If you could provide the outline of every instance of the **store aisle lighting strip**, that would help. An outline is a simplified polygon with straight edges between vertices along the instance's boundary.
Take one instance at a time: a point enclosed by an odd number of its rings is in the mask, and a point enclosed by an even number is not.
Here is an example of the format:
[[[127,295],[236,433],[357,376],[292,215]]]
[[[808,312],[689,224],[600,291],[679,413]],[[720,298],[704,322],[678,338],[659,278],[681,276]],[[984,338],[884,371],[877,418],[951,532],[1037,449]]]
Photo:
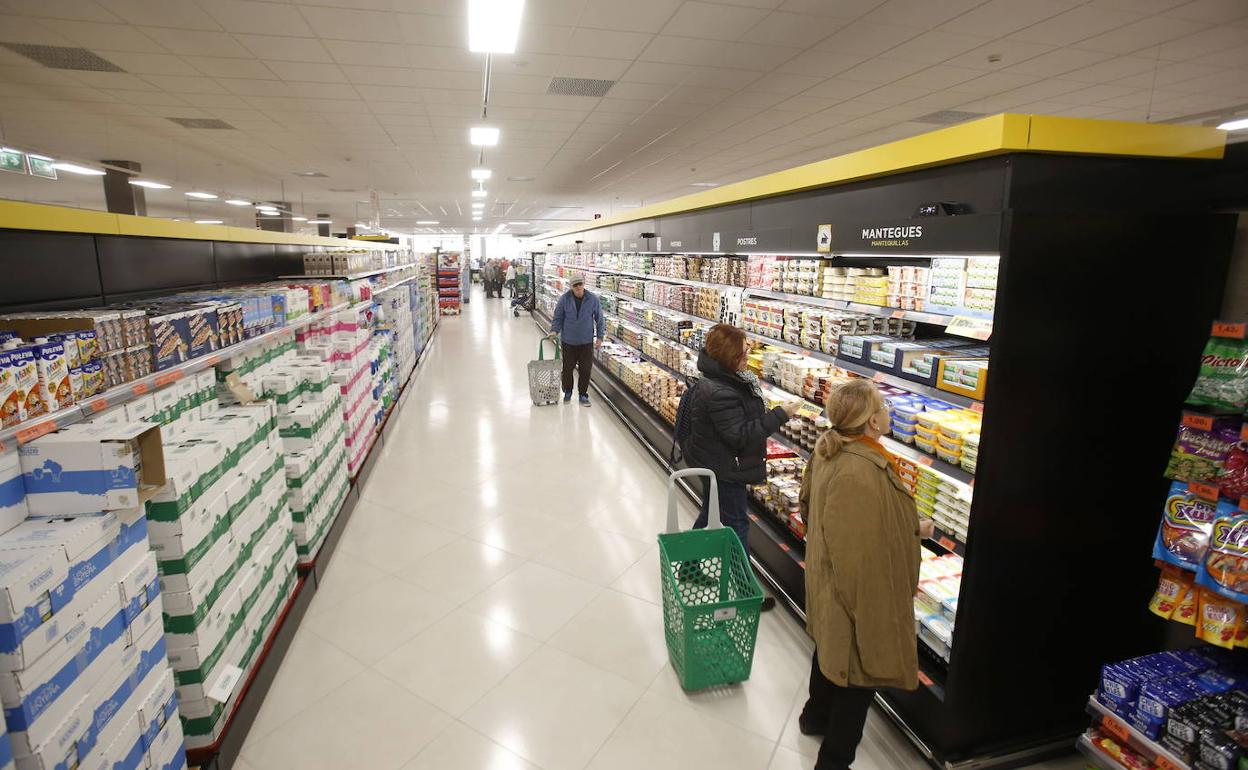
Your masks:
[[[52,167],[58,170],[76,174],[94,176],[102,176],[106,173],[104,170],[92,168],[69,162],[55,162]]]
[[[516,51],[520,25],[525,0],[469,0],[468,9],[469,33],[469,50],[474,53],[499,54],[510,54]]]
[[[1244,118],[1240,118],[1225,122],[1222,123],[1217,126],[1218,129],[1229,131],[1234,131],[1248,129],[1248,117]]]
[[[218,198],[218,195],[212,193],[199,191],[191,191],[184,194],[186,195],[184,196],[202,200],[214,200]]]
[[[172,186],[149,180],[135,179],[131,179],[127,181],[129,184],[149,189],[171,189]]]

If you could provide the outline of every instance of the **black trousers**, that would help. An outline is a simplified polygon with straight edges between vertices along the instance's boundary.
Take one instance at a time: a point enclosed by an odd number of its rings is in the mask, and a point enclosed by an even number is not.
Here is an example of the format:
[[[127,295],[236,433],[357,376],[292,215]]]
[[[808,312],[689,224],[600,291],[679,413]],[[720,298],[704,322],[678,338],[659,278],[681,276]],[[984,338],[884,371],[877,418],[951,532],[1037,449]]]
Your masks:
[[[579,370],[576,381],[580,395],[587,395],[593,363],[593,343],[589,343],[577,345],[562,343],[562,389],[564,393],[570,393],[573,389],[573,369]]]
[[[813,656],[809,687],[809,698],[803,709],[800,719],[802,723],[811,727],[824,727],[824,736],[814,770],[849,770],[855,758],[857,748],[861,740],[869,708],[874,699],[875,690],[867,688],[843,687],[833,683],[824,676],[820,670],[817,649]]]

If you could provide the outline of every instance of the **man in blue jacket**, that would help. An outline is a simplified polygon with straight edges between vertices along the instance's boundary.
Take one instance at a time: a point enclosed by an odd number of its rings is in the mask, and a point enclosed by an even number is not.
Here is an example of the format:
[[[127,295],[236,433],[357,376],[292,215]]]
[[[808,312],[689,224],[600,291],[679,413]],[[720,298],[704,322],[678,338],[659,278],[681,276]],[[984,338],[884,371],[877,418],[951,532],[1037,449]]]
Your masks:
[[[588,391],[593,362],[593,349],[600,347],[605,335],[605,322],[598,296],[585,290],[584,278],[578,275],[573,278],[570,290],[563,294],[556,305],[550,331],[552,339],[562,333],[562,386],[564,403],[571,400],[573,385],[573,368],[580,370],[576,379],[579,391],[579,401],[582,406],[590,406]]]

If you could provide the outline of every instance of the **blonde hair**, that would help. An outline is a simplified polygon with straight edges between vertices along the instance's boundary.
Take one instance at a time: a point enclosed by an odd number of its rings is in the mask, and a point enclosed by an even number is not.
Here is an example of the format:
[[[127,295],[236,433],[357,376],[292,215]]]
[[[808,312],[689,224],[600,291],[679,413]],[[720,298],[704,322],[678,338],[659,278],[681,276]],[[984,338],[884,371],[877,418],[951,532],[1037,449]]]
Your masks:
[[[854,378],[833,389],[825,404],[827,417],[832,426],[819,439],[815,448],[816,453],[825,459],[830,459],[840,452],[846,445],[863,435],[869,419],[885,405],[884,399],[873,381],[863,378]]]

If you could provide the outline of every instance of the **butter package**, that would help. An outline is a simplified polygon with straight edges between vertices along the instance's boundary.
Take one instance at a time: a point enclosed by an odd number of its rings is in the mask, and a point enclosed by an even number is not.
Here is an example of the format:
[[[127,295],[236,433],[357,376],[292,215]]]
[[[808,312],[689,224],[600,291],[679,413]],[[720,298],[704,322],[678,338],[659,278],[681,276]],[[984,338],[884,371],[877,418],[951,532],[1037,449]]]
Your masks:
[[[28,508],[32,514],[45,515],[84,513],[138,507],[150,499],[165,482],[162,444],[157,426],[145,423],[129,423],[122,425],[101,425],[86,423],[72,426],[22,446],[20,452]]]

